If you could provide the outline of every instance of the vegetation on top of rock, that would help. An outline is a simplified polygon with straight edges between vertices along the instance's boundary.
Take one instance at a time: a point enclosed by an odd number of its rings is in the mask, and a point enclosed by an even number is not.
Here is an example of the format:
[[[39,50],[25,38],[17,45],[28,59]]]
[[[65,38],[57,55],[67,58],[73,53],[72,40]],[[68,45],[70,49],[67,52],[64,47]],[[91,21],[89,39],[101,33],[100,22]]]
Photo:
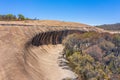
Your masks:
[[[16,15],[18,16],[11,14],[8,14],[4,15],[0,15],[0,21],[15,21],[28,20],[34,20],[29,18],[28,18],[21,14]]]

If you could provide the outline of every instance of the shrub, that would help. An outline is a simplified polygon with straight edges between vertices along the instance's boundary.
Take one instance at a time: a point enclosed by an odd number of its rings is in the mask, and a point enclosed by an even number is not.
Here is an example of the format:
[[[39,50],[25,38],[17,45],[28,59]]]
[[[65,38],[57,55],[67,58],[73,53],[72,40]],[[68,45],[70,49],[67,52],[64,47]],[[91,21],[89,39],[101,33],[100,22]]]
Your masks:
[[[119,51],[120,53],[119,48],[120,40],[120,35],[112,35],[112,38],[110,34],[105,34],[105,36],[102,32],[102,34],[93,32],[86,32],[88,33],[78,34],[74,34],[69,36],[65,39],[63,43],[65,47],[64,51],[65,57],[68,62],[67,64],[69,65],[76,74],[78,74],[78,77],[83,80],[114,80],[119,80],[120,72],[120,56]]]

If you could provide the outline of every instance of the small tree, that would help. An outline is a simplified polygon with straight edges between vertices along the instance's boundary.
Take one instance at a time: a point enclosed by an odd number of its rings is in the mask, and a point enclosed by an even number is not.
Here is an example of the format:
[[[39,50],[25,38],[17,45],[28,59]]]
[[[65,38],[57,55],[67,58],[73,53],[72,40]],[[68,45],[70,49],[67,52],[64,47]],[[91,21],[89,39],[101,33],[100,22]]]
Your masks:
[[[18,14],[18,20],[25,20],[25,18],[22,14]]]

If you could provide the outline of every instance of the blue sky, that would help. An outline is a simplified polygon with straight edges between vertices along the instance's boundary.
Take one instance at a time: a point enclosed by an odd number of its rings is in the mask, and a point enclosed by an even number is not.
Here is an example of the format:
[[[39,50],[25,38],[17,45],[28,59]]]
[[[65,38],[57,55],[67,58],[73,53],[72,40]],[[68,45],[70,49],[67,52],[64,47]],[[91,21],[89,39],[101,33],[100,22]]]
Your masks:
[[[52,20],[59,20],[63,21],[78,22],[92,25],[105,24],[109,24],[116,23],[120,22],[120,0],[0,0],[0,14],[7,14],[9,13],[14,14],[16,15],[20,13],[26,16],[26,17],[33,18],[37,17],[38,18],[41,20],[47,20],[45,19]]]

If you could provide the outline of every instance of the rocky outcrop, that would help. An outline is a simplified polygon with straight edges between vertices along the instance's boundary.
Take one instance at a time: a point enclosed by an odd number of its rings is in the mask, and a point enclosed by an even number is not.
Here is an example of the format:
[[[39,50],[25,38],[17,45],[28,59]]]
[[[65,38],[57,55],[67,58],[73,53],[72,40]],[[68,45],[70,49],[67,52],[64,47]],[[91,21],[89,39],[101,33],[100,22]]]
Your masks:
[[[75,75],[70,70],[62,69],[63,68],[58,65],[62,62],[58,62],[64,59],[61,58],[59,59],[60,56],[63,48],[65,47],[61,45],[62,41],[62,40],[70,34],[75,33],[82,33],[87,31],[91,31],[104,32],[104,30],[86,25],[77,23],[69,23],[54,21],[20,21],[22,22],[18,21],[9,22],[1,21],[0,24],[0,80],[60,80],[66,77],[70,77],[75,78]]]

